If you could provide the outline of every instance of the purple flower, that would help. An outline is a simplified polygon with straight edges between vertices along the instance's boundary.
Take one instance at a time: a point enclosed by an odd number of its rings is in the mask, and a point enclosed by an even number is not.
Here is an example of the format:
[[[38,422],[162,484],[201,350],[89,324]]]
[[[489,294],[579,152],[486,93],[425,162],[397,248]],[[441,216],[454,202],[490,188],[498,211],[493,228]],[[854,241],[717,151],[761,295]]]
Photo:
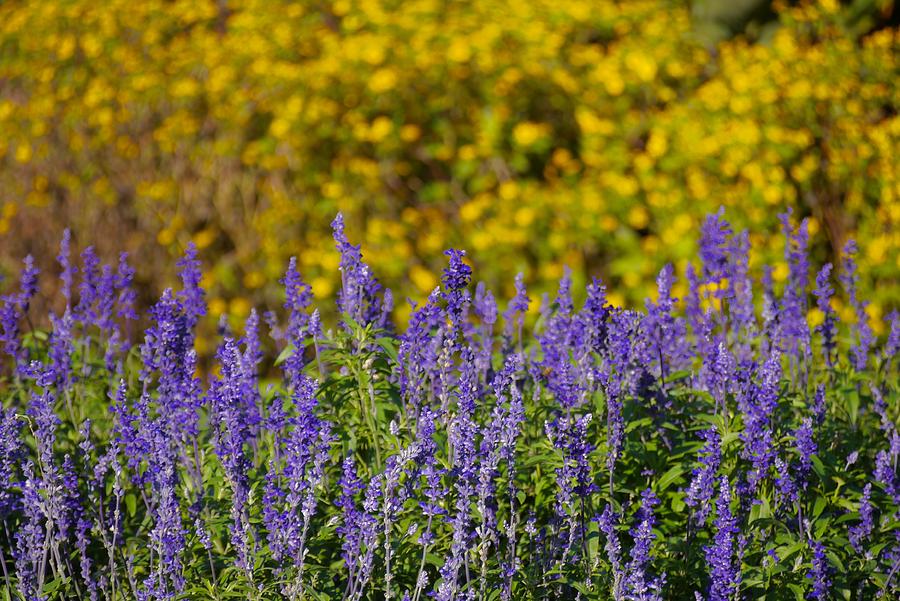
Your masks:
[[[816,277],[816,286],[813,293],[816,298],[817,306],[824,316],[823,321],[815,330],[822,336],[822,351],[827,366],[832,367],[834,363],[834,358],[837,317],[831,305],[831,299],[834,293],[830,280],[832,269],[832,263],[826,263],[818,273]]]
[[[722,477],[719,486],[719,493],[716,505],[716,517],[714,525],[715,533],[712,545],[704,547],[705,556],[710,569],[710,584],[708,601],[729,601],[733,599],[741,580],[740,562],[737,537],[739,533],[738,522],[731,510],[731,490],[727,477]]]
[[[20,463],[25,454],[23,445],[20,436],[22,425],[14,410],[0,408],[0,521],[4,520],[19,507],[19,500],[18,495],[13,489],[16,483],[16,475],[19,470]]]
[[[302,581],[306,558],[308,537],[318,503],[318,495],[325,479],[325,470],[328,465],[332,439],[330,424],[317,416],[316,394],[318,387],[316,381],[300,373],[293,389],[292,399],[296,414],[289,419],[291,429],[286,435],[276,432],[276,459],[270,461],[265,490],[264,505],[264,520],[267,530],[267,540],[274,559],[280,563],[287,563],[294,568],[293,576],[285,586],[284,593],[293,599],[303,587]],[[353,500],[345,498],[345,513],[353,509]],[[344,487],[349,485],[342,481]]]
[[[183,305],[189,330],[194,328],[200,318],[206,315],[207,311],[205,300],[205,293],[201,285],[202,276],[201,267],[196,247],[193,242],[188,242],[184,255],[176,264],[180,271],[179,275],[182,282],[182,289],[178,296]]]
[[[745,443],[741,455],[752,462],[753,469],[748,475],[749,484],[756,486],[765,478],[775,459],[774,436],[772,429],[772,417],[777,405],[781,374],[781,365],[779,353],[775,350],[762,366],[759,375],[760,380],[745,397],[741,403],[744,421],[744,430],[741,434],[741,440]]]
[[[895,502],[900,503],[900,486],[897,482],[896,472],[894,467],[897,456],[895,452],[890,454],[886,451],[881,449],[876,456],[876,465],[874,474],[876,481],[883,485],[887,494],[894,498]]]
[[[86,325],[92,325],[97,323],[98,315],[95,306],[100,292],[101,280],[100,262],[93,247],[89,246],[82,251],[82,279],[79,285],[79,301],[74,310],[76,319]]]
[[[799,454],[799,474],[805,489],[806,484],[806,480],[812,468],[812,464],[811,457],[817,453],[818,448],[814,438],[813,423],[810,418],[804,418],[800,427],[794,432],[795,446]]]
[[[844,260],[843,259],[844,272],[840,278],[856,316],[856,322],[852,329],[855,340],[850,349],[855,367],[858,372],[867,369],[869,351],[874,343],[874,336],[869,323],[866,308],[868,303],[859,299],[857,287],[858,279],[855,257],[857,250],[856,242],[850,238],[843,248]]]
[[[696,524],[704,524],[711,508],[711,501],[715,495],[715,485],[717,473],[721,462],[721,440],[718,430],[713,426],[700,433],[704,443],[698,454],[700,465],[693,470],[693,477],[684,502],[690,507],[696,508],[692,516]]]
[[[900,312],[894,309],[887,317],[887,321],[890,325],[889,329],[889,333],[882,351],[883,358],[888,361],[892,360],[900,348]]]
[[[23,520],[14,535],[16,547],[14,553],[18,588],[21,595],[29,601],[41,601],[46,598],[42,593],[45,576],[45,558],[50,551],[46,543],[47,537],[45,514],[48,509],[39,489],[41,485],[39,480],[35,478],[32,461],[28,461],[23,468],[22,497]]]
[[[790,470],[790,466],[786,464],[780,457],[776,457],[774,463],[776,475],[775,482],[776,498],[781,505],[786,508],[793,508],[799,499],[799,493],[796,482]]]
[[[27,255],[24,260],[24,265],[20,281],[20,292],[19,301],[20,309],[23,314],[27,314],[29,308],[30,302],[37,293],[38,289],[38,279],[39,271],[34,265],[34,261],[31,255]]]
[[[291,257],[286,273],[280,282],[284,287],[286,299],[284,305],[289,313],[289,320],[286,333],[289,341],[298,346],[305,336],[309,320],[307,311],[312,302],[312,296],[311,287],[305,283],[297,269],[297,262],[296,257]]]
[[[131,288],[133,281],[135,270],[128,264],[128,254],[124,252],[120,254],[116,277],[115,286],[118,291],[117,305],[118,307],[117,315],[121,318],[133,321],[139,319],[135,310],[136,296],[135,291]]]
[[[563,524],[567,533],[563,547],[561,561],[566,563],[573,548],[583,542],[586,536],[579,519],[579,512],[585,505],[585,499],[598,489],[593,480],[590,457],[595,447],[588,442],[589,438],[587,430],[593,416],[589,413],[578,418],[561,416],[544,426],[553,446],[562,452],[563,466],[556,469],[557,492],[556,497],[556,514],[562,528]]]
[[[378,322],[383,316],[384,306],[378,300],[378,295],[381,291],[382,287],[373,276],[368,265],[363,262],[360,247],[349,242],[344,232],[344,222],[342,214],[338,213],[332,223],[333,237],[341,256],[340,267],[342,282],[342,288],[338,296],[338,307],[340,312],[347,315],[361,325]]]
[[[19,340],[20,332],[19,324],[21,319],[27,316],[30,303],[37,291],[38,270],[34,267],[33,258],[29,254],[24,261],[24,266],[20,278],[20,292],[16,294],[10,294],[2,297],[3,304],[0,308],[0,340],[3,344],[5,352],[16,362],[16,368],[19,373],[24,375],[27,367],[28,358]]]
[[[781,304],[780,338],[785,352],[796,360],[809,353],[809,331],[806,321],[806,305],[809,267],[807,251],[808,241],[807,220],[801,223],[795,236],[791,222],[792,208],[778,216],[782,224],[782,231],[785,237],[785,259],[789,268],[789,278]]]
[[[648,298],[645,302],[647,310],[643,323],[644,335],[648,341],[651,360],[658,364],[660,381],[665,380],[671,370],[681,368],[688,357],[688,350],[685,344],[686,336],[685,322],[674,315],[674,308],[679,299],[672,297],[671,291],[674,280],[674,271],[671,264],[667,264],[660,272],[657,278],[658,298],[655,304]]]
[[[467,288],[471,280],[472,270],[462,259],[466,255],[465,250],[449,249],[444,253],[449,259],[449,264],[444,270],[442,276],[442,283],[444,290],[444,297],[447,302],[447,311],[456,328],[461,327],[462,319],[468,305],[470,298]]]
[[[399,388],[408,418],[415,423],[423,400],[427,393],[425,386],[428,375],[436,369],[438,350],[433,343],[433,332],[440,326],[444,313],[438,305],[440,290],[435,289],[424,306],[418,308],[414,307],[407,329],[400,337],[398,352],[397,367]]]
[[[870,536],[874,529],[874,508],[871,502],[872,483],[867,483],[864,488],[862,496],[859,503],[859,510],[860,522],[850,527],[849,532],[849,539],[852,547],[858,553],[863,553],[862,543]]]
[[[811,569],[806,573],[806,578],[812,581],[812,588],[807,595],[807,599],[822,600],[829,598],[829,590],[831,586],[831,582],[829,576],[830,568],[825,553],[825,549],[821,542],[813,540],[810,544],[813,552],[813,557]]]
[[[70,308],[71,304],[72,288],[74,281],[74,276],[77,270],[71,262],[70,255],[70,251],[71,233],[69,229],[65,229],[60,244],[60,253],[56,258],[61,267],[62,293],[66,301],[66,306]]]
[[[247,377],[237,345],[233,339],[226,339],[217,354],[222,375],[211,383],[209,394],[210,426],[216,453],[222,464],[226,478],[232,491],[232,509],[231,540],[237,554],[236,565],[252,578],[252,565],[250,543],[251,533],[249,523],[248,500],[250,483],[247,473],[251,465],[244,448],[250,440],[254,417],[259,418],[255,413],[255,380]]]
[[[749,235],[745,230],[732,238],[732,244],[730,250],[729,275],[730,301],[729,311],[731,322],[731,330],[735,340],[734,350],[739,362],[749,360],[752,351],[751,344],[756,332],[756,320],[753,295],[753,284],[749,274]]]
[[[637,513],[637,525],[629,532],[635,541],[630,553],[630,560],[626,567],[624,582],[625,599],[631,600],[650,601],[662,599],[662,588],[665,583],[665,574],[654,578],[649,572],[651,560],[651,550],[655,535],[652,531],[656,521],[653,511],[659,501],[650,489],[646,488],[641,495],[641,505]]]
[[[364,490],[365,486],[358,476],[354,460],[351,456],[344,459],[342,467],[342,474],[338,483],[341,493],[335,504],[341,509],[341,523],[336,530],[337,534],[342,537],[342,557],[349,574],[349,583],[355,582],[356,572],[361,559],[363,523],[371,517],[366,515],[357,506],[356,499],[357,495]]]
[[[504,331],[506,337],[511,339],[515,328],[520,344],[522,341],[522,330],[524,323],[524,319],[529,307],[530,302],[524,282],[524,276],[521,272],[516,275],[514,284],[516,292],[515,296],[510,301],[507,310],[503,315],[506,324]]]
[[[701,226],[700,235],[700,255],[703,265],[703,283],[717,282],[727,275],[728,256],[727,247],[732,230],[728,222],[723,219],[724,207],[720,207],[716,213],[708,215]]]
[[[824,421],[827,410],[825,394],[825,385],[819,385],[816,389],[812,410],[816,424],[821,425]]]
[[[606,541],[604,547],[611,569],[613,580],[613,598],[618,601],[621,597],[622,591],[622,586],[625,575],[621,561],[621,547],[616,529],[619,523],[620,517],[614,510],[611,505],[607,503],[602,513],[595,519],[598,523],[600,531],[604,534]]]

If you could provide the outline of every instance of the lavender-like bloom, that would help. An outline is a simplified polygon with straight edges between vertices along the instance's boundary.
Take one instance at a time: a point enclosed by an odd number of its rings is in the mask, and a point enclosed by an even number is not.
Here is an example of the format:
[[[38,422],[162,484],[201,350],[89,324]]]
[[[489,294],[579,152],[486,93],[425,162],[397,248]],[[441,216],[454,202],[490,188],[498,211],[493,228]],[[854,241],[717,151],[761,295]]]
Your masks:
[[[701,368],[700,378],[704,387],[713,397],[716,402],[716,413],[727,411],[727,395],[733,391],[737,367],[735,359],[727,347],[724,340],[720,338],[717,343],[713,342],[705,345],[706,351],[703,357],[703,364]]]
[[[649,342],[651,359],[658,364],[660,381],[664,381],[670,370],[680,368],[688,355],[684,342],[686,335],[686,330],[684,322],[672,314],[678,299],[672,297],[671,291],[674,280],[674,270],[671,264],[667,264],[660,272],[657,278],[658,298],[656,303],[646,299],[647,313],[643,323],[644,335]]]
[[[249,481],[247,474],[250,463],[244,448],[250,438],[251,420],[247,410],[247,397],[256,391],[250,390],[251,382],[247,381],[236,342],[227,338],[217,354],[221,369],[221,376],[212,382],[209,393],[210,401],[210,422],[216,452],[221,462],[232,493],[232,509],[231,540],[237,554],[236,565],[245,572],[252,582],[252,563],[249,544],[251,536],[248,511]]]
[[[20,309],[23,314],[27,314],[31,301],[38,291],[38,279],[39,271],[34,265],[34,261],[31,255],[27,255],[24,260],[24,265],[20,281],[20,288],[19,303]]]
[[[708,332],[711,328],[710,320],[702,307],[700,292],[701,281],[692,263],[689,262],[686,269],[686,277],[688,284],[688,293],[685,299],[685,316],[695,336],[699,351],[702,354],[706,340],[709,336]]]
[[[137,320],[138,316],[135,310],[136,294],[132,287],[135,270],[128,264],[128,254],[124,252],[120,254],[118,268],[117,266],[115,286],[118,291],[117,304],[118,308],[117,315],[121,318],[128,320]]]
[[[799,475],[803,487],[805,488],[807,483],[807,479],[812,468],[812,463],[811,459],[819,450],[814,438],[813,423],[810,418],[804,418],[800,427],[794,432],[795,446],[799,455]]]
[[[521,345],[522,341],[522,331],[524,323],[524,319],[529,307],[530,302],[524,282],[524,276],[520,271],[515,278],[515,286],[516,294],[510,301],[507,310],[503,315],[505,323],[504,334],[506,338],[511,339],[513,335],[514,328]]]
[[[653,511],[659,501],[650,488],[646,488],[641,495],[641,506],[637,513],[637,525],[629,532],[635,541],[630,553],[630,560],[626,567],[624,582],[625,598],[631,601],[653,601],[662,599],[662,588],[665,583],[665,574],[655,577],[648,573],[651,561],[651,549],[655,536],[652,530],[656,521]]]
[[[33,258],[29,254],[24,261],[24,266],[20,278],[20,290],[18,294],[10,294],[2,297],[3,304],[0,308],[0,340],[3,344],[4,350],[16,363],[16,369],[18,373],[25,375],[28,359],[19,339],[20,334],[19,321],[27,315],[30,303],[37,291],[38,270],[34,267]]]
[[[202,400],[198,390],[199,386],[193,372],[197,354],[193,350],[193,335],[188,314],[171,290],[167,288],[159,302],[149,311],[154,322],[147,328],[141,350],[143,368],[140,376],[146,391],[151,385],[154,372],[158,373],[157,387],[159,394],[160,414],[167,424],[169,430],[173,435],[186,438],[197,436],[199,424],[199,410]]]
[[[449,259],[449,264],[444,270],[442,276],[442,283],[444,290],[444,297],[447,302],[447,311],[456,328],[462,327],[462,318],[467,308],[470,298],[467,288],[471,280],[472,270],[462,259],[466,254],[464,250],[448,249],[444,253]]]
[[[715,533],[712,545],[704,548],[707,563],[710,567],[710,584],[708,601],[731,601],[734,597],[741,580],[740,564],[737,538],[739,533],[738,522],[731,510],[731,490],[727,477],[722,477],[719,486],[719,494],[716,505]]]
[[[867,302],[859,299],[857,287],[858,279],[855,257],[857,250],[856,242],[851,239],[845,245],[843,249],[844,258],[843,262],[844,272],[839,278],[843,284],[856,316],[856,322],[852,330],[856,341],[850,348],[853,359],[854,366],[857,371],[863,371],[867,368],[869,351],[874,343],[874,336],[870,327],[866,310]]]
[[[852,547],[858,554],[863,552],[862,544],[871,534],[874,529],[874,508],[871,502],[872,484],[871,482],[865,485],[862,496],[859,503],[859,510],[860,522],[854,525],[849,528],[849,539]]]
[[[751,346],[752,338],[756,332],[756,321],[753,294],[753,284],[749,272],[749,235],[745,230],[733,237],[730,252],[729,271],[728,275],[730,300],[729,311],[731,322],[731,333],[734,338],[734,351],[739,362],[749,360],[752,350]]]
[[[891,454],[884,450],[879,451],[876,457],[876,465],[874,474],[876,481],[883,485],[887,494],[894,498],[895,503],[900,503],[900,484],[898,484],[894,464],[896,466],[897,454],[892,447]],[[898,436],[895,440],[900,439]]]
[[[294,572],[284,591],[289,598],[297,598],[302,589],[302,580],[307,551],[307,540],[310,526],[318,504],[316,495],[324,481],[332,439],[330,425],[316,416],[317,403],[316,399],[317,383],[312,379],[301,374],[296,382],[292,397],[297,414],[289,420],[291,431],[285,436],[278,435],[278,461],[271,461],[266,483],[264,506],[264,518],[269,546],[276,561],[283,562],[288,559]],[[345,501],[349,504],[345,511],[352,509],[352,499]]]
[[[578,519],[579,506],[584,507],[584,499],[598,489],[593,480],[589,457],[594,448],[588,441],[587,429],[592,419],[591,413],[577,418],[561,416],[544,426],[554,447],[562,451],[564,465],[556,470],[557,493],[556,498],[556,514],[567,535],[563,542],[561,562],[566,563],[573,548],[584,540],[586,535],[582,528]]]
[[[287,270],[280,283],[284,286],[286,299],[283,307],[289,311],[289,319],[286,333],[289,340],[298,345],[305,335],[305,331],[309,323],[309,318],[306,312],[312,302],[312,296],[311,287],[305,283],[297,269],[297,258],[291,256]]]
[[[42,593],[45,576],[46,559],[49,552],[46,543],[48,536],[45,520],[46,503],[40,492],[40,482],[34,475],[32,462],[28,461],[23,470],[22,496],[23,520],[15,534],[16,546],[14,553],[18,588],[21,595],[29,601],[42,601],[46,598]]]
[[[812,409],[816,424],[821,425],[824,421],[827,410],[825,394],[825,385],[819,385],[816,390]]]
[[[791,222],[792,208],[778,216],[782,224],[782,231],[785,237],[785,259],[789,267],[789,277],[781,305],[780,340],[786,346],[782,349],[796,359],[809,354],[809,331],[806,321],[806,305],[809,267],[807,251],[808,241],[807,220],[802,221],[795,236]]]
[[[572,364],[572,354],[576,347],[573,334],[576,329],[574,310],[571,294],[571,272],[567,267],[560,281],[557,296],[554,303],[555,311],[547,314],[544,329],[539,338],[543,358],[540,364],[542,368],[547,387],[553,394],[560,406],[565,409],[570,409],[580,404],[583,400],[578,380],[577,367]]]
[[[158,559],[155,570],[146,577],[143,584],[149,598],[168,599],[181,594],[185,585],[183,559],[186,533],[181,520],[181,512],[177,493],[178,477],[175,444],[159,419],[139,424],[147,445],[146,472],[150,481],[152,493],[151,514],[155,522],[148,537]]]
[[[24,449],[20,438],[21,424],[14,410],[0,408],[0,521],[3,521],[18,508],[19,504],[18,494],[12,490],[16,480],[16,475],[19,470],[20,461],[24,455]]]
[[[727,248],[728,240],[732,232],[730,225],[723,218],[725,207],[721,207],[716,213],[708,215],[701,226],[700,235],[700,255],[703,265],[703,283],[717,282],[727,275],[728,255]]]
[[[774,463],[776,476],[775,481],[776,498],[781,505],[785,508],[793,508],[799,499],[799,493],[796,481],[790,471],[790,466],[785,463],[780,457],[776,457]]]
[[[405,409],[410,420],[415,422],[423,400],[426,394],[425,381],[429,373],[436,368],[437,352],[432,342],[432,331],[438,328],[444,315],[438,304],[441,290],[435,288],[424,307],[414,308],[406,331],[400,337],[397,364],[399,390],[405,404]]]
[[[363,523],[371,517],[366,515],[356,505],[356,496],[366,488],[358,476],[354,460],[352,456],[345,459],[342,466],[342,474],[338,483],[341,493],[335,504],[341,509],[341,523],[336,530],[337,534],[342,537],[342,551],[341,555],[348,572],[348,591],[352,592],[351,585],[357,581],[357,573],[361,559],[362,545]]]
[[[480,340],[479,351],[476,357],[476,363],[480,372],[484,376],[491,366],[494,339],[493,334],[493,327],[497,319],[497,306],[493,294],[485,287],[484,283],[479,282],[477,286],[473,305],[475,314],[481,321]]]
[[[453,599],[457,591],[459,570],[463,567],[464,559],[469,550],[471,521],[470,514],[471,503],[476,491],[477,473],[477,459],[475,444],[478,427],[474,420],[475,404],[477,392],[477,379],[472,362],[464,359],[462,373],[457,392],[458,412],[451,422],[449,433],[451,447],[454,451],[452,457],[452,470],[455,480],[456,499],[451,524],[453,535],[449,556],[440,570],[442,581],[436,592],[436,600],[443,601]]]
[[[417,600],[427,583],[427,574],[425,570],[425,561],[428,551],[435,542],[434,525],[435,518],[440,518],[448,513],[443,507],[443,501],[448,492],[442,481],[443,474],[447,471],[440,466],[438,455],[438,446],[435,441],[436,425],[438,415],[429,408],[423,411],[422,418],[418,423],[416,442],[419,452],[420,471],[424,481],[421,485],[421,498],[419,506],[427,522],[418,539],[418,543],[422,546],[422,554],[417,579],[417,584],[414,596]]]
[[[763,291],[762,316],[763,318],[765,338],[770,348],[775,347],[780,348],[780,331],[779,327],[780,317],[780,307],[775,295],[774,284],[773,270],[771,266],[767,265],[763,267],[763,274],[761,280]]]
[[[600,531],[604,534],[606,541],[604,547],[610,566],[613,580],[612,587],[612,591],[614,600],[619,601],[622,597],[622,587],[625,576],[621,561],[621,547],[616,530],[620,517],[614,510],[611,505],[607,503],[602,513],[596,519],[598,523]]]
[[[690,507],[696,508],[692,516],[695,523],[699,525],[704,523],[710,512],[712,500],[715,494],[715,481],[721,461],[721,438],[716,427],[711,427],[701,432],[701,438],[705,441],[698,454],[700,465],[693,470],[693,477],[684,502]]]
[[[344,233],[344,222],[342,213],[338,213],[332,223],[333,237],[341,256],[340,267],[342,282],[342,288],[338,296],[338,307],[340,312],[349,316],[359,324],[364,325],[377,322],[382,317],[383,307],[378,301],[378,295],[382,288],[378,282],[372,275],[369,266],[362,261],[360,246],[351,244]]]
[[[741,455],[751,461],[753,469],[748,475],[750,485],[757,485],[767,474],[775,459],[774,443],[771,420],[777,404],[781,374],[780,355],[775,350],[763,365],[760,371],[760,381],[743,404],[744,420],[744,430],[741,435],[744,446]]]
[[[807,595],[807,599],[822,600],[829,598],[829,591],[831,584],[829,576],[830,571],[828,561],[825,554],[825,550],[824,546],[821,542],[813,540],[810,544],[813,551],[813,557],[811,569],[806,573],[806,578],[812,581],[812,588]]]
[[[179,274],[183,287],[178,296],[183,305],[188,329],[192,330],[200,318],[206,315],[207,311],[205,299],[205,293],[201,285],[202,274],[201,267],[196,247],[193,242],[189,242],[184,255],[176,264],[180,270]]]
[[[79,287],[79,301],[74,310],[75,318],[86,326],[97,324],[98,316],[96,306],[101,285],[101,276],[100,261],[93,247],[89,246],[81,252],[82,266],[82,277]]]
[[[18,366],[21,361],[21,347],[19,337],[20,333],[19,326],[20,317],[18,307],[18,299],[17,295],[6,295],[2,297],[2,306],[0,306],[0,341],[3,345],[3,349],[6,353]]]
[[[831,299],[834,293],[830,280],[832,269],[832,263],[826,263],[816,275],[816,286],[813,293],[816,298],[817,307],[823,314],[823,322],[815,329],[822,336],[822,352],[828,367],[833,367],[836,344],[835,342],[837,318],[831,304]]]
[[[65,229],[60,244],[60,254],[56,257],[61,268],[62,294],[66,301],[66,306],[71,307],[72,288],[74,281],[74,276],[78,269],[71,263],[70,254],[71,233],[69,229]]]
[[[887,321],[890,325],[889,329],[889,333],[882,351],[882,356],[886,361],[890,362],[900,349],[900,312],[894,309],[887,317]]]
[[[581,311],[577,315],[572,326],[574,330],[572,340],[577,359],[584,361],[593,352],[601,354],[605,352],[608,341],[609,323],[613,310],[607,302],[605,285],[597,278],[593,278],[592,282],[587,287],[587,297]]]

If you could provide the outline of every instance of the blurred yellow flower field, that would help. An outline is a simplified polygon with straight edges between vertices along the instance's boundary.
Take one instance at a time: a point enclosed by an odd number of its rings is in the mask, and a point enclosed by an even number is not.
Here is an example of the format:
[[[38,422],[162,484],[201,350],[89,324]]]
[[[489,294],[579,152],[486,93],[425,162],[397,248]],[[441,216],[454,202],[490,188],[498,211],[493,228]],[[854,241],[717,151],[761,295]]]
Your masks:
[[[338,255],[330,238],[329,221],[341,209],[369,261],[398,296],[420,299],[436,285],[445,247],[467,248],[477,277],[512,295],[513,277],[520,269],[535,292],[549,290],[568,264],[578,280],[595,273],[616,286],[615,302],[641,304],[652,292],[656,268],[669,260],[682,275],[702,216],[724,204],[735,226],[750,228],[755,266],[781,256],[784,242],[770,239],[784,206],[810,218],[814,259],[823,262],[851,235],[859,237],[861,269],[873,277],[870,312],[876,329],[885,310],[900,303],[900,132],[897,28],[866,28],[856,7],[870,3],[876,16],[891,10],[893,3],[775,2],[776,19],[757,32],[709,40],[687,3],[654,1],[535,0],[531,1],[346,0],[296,3],[277,0],[69,2],[5,2],[0,7],[0,221],[6,272],[21,253],[54,245],[63,227],[105,233],[100,252],[129,246],[155,285],[173,280],[157,248],[176,256],[191,239],[201,251],[213,304],[241,316],[254,304],[278,303],[277,280],[292,254],[319,297],[333,296]]]

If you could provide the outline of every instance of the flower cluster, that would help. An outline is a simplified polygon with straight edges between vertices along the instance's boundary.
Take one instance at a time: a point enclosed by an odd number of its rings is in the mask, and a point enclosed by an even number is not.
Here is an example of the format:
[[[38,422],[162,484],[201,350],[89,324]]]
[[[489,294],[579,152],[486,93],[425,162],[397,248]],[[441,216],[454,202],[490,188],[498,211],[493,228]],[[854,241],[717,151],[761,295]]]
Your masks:
[[[197,249],[190,246],[177,264],[181,285],[164,291],[145,317],[140,344],[130,338],[136,319],[133,271],[124,256],[108,265],[89,247],[76,267],[67,233],[58,258],[64,311],[47,334],[30,326],[42,282],[31,260],[0,302],[3,329],[0,430],[0,564],[7,587],[25,599],[175,600],[181,598],[322,599],[614,599],[618,601],[694,598],[713,601],[763,597],[789,590],[813,600],[837,596],[896,598],[900,591],[900,473],[898,326],[894,316],[883,341],[860,319],[846,324],[833,309],[832,266],[821,267],[813,284],[807,224],[794,225],[790,211],[781,215],[788,277],[782,286],[750,268],[746,232],[736,232],[721,210],[706,219],[700,233],[700,257],[682,302],[675,294],[676,268],[664,266],[644,312],[611,306],[600,279],[579,291],[565,270],[554,298],[544,296],[536,325],[522,320],[531,302],[522,276],[513,278],[514,295],[503,312],[462,251],[449,249],[443,279],[423,305],[413,305],[407,329],[390,322],[392,296],[348,237],[341,214],[332,223],[342,281],[336,326],[326,327],[295,259],[288,262],[280,311],[249,312],[241,332],[221,320],[219,345],[212,357],[198,351],[197,330],[209,316]],[[853,244],[837,266],[852,308],[865,313]],[[804,316],[813,296],[826,321],[811,325]]]

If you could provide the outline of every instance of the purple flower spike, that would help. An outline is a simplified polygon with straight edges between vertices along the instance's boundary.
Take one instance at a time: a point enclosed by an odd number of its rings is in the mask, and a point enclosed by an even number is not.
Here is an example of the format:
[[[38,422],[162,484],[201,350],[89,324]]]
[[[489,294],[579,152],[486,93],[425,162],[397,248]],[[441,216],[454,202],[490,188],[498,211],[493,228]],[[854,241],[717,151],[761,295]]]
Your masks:
[[[738,522],[731,510],[731,488],[726,477],[720,479],[719,494],[716,506],[715,532],[713,544],[704,548],[707,562],[710,568],[710,585],[708,601],[729,601],[733,599],[741,580],[740,561],[738,557],[738,542],[737,538],[739,533]]]
[[[855,259],[857,248],[856,242],[851,239],[845,245],[843,250],[844,258],[843,262],[844,272],[840,277],[842,283],[848,296],[850,304],[854,309],[856,320],[852,330],[855,340],[850,350],[852,355],[855,368],[859,371],[864,371],[868,365],[869,352],[874,343],[874,335],[869,324],[866,308],[869,302],[859,300],[857,285],[859,279]]]
[[[205,293],[201,285],[202,274],[201,267],[196,247],[192,241],[187,246],[184,256],[176,263],[180,270],[180,276],[183,288],[179,294],[179,298],[183,304],[187,320],[188,329],[193,329],[200,318],[206,315],[207,311],[205,299]]]
[[[829,576],[830,568],[825,554],[825,550],[824,546],[821,542],[813,540],[810,545],[813,551],[812,568],[806,573],[806,578],[812,581],[811,584],[812,588],[807,595],[807,599],[816,600],[824,600],[829,598],[829,591],[831,584]]]
[[[699,452],[700,465],[693,470],[693,477],[684,502],[692,508],[696,508],[692,516],[696,524],[701,525],[706,521],[711,509],[711,501],[716,494],[715,486],[716,478],[721,460],[721,439],[718,431],[714,426],[700,433],[705,443]]]
[[[822,352],[828,367],[833,367],[834,363],[835,341],[837,321],[836,315],[831,305],[831,299],[834,293],[830,280],[832,269],[832,263],[826,263],[816,275],[816,287],[813,292],[817,303],[817,307],[823,314],[823,322],[815,329],[822,336]]]
[[[657,601],[662,599],[662,589],[665,583],[665,574],[655,577],[649,574],[649,569],[651,561],[651,548],[656,535],[652,532],[656,521],[653,511],[660,501],[649,488],[644,490],[641,496],[641,506],[637,514],[638,523],[631,531],[634,542],[630,555],[631,559],[626,568],[624,583],[626,599],[649,601]]]

